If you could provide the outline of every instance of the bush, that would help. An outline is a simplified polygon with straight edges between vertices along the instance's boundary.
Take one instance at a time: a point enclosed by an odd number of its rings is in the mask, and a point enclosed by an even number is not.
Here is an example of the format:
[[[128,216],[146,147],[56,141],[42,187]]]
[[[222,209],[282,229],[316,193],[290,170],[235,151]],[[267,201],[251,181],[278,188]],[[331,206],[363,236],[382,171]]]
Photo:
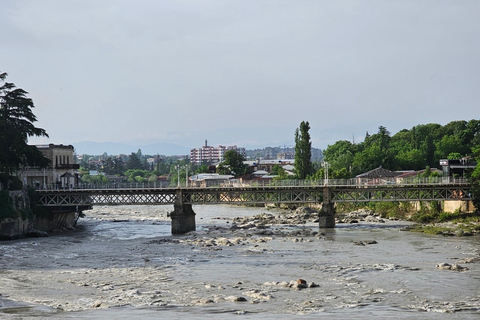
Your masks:
[[[359,203],[352,202],[348,203],[337,203],[335,207],[337,213],[346,213],[358,210],[365,207],[365,204],[363,203]]]
[[[415,222],[422,223],[430,223],[436,221],[437,217],[438,214],[434,213],[425,212],[419,211],[411,217],[411,220]]]
[[[452,221],[458,220],[465,221],[478,221],[479,219],[478,215],[469,213],[463,213],[458,210],[452,213],[446,212],[438,212],[433,210],[429,210],[425,209],[421,211],[412,216],[411,220],[421,223],[436,223]]]
[[[53,219],[53,215],[49,208],[41,206],[37,206],[38,199],[39,199],[38,195],[35,191],[34,189],[28,189],[28,194],[30,202],[30,206],[29,210],[24,214],[31,217],[35,216],[41,218],[49,219],[49,220]]]
[[[412,205],[407,202],[372,202],[368,205],[374,212],[384,218],[388,218],[405,219],[412,209]]]

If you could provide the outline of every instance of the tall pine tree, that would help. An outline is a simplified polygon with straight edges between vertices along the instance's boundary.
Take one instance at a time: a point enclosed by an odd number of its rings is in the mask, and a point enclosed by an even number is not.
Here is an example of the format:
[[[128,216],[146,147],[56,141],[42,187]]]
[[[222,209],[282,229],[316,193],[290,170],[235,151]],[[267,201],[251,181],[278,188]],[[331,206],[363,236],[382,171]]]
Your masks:
[[[296,129],[295,134],[295,169],[296,175],[298,179],[304,179],[313,173],[313,166],[311,160],[311,143],[309,131],[310,127],[309,122],[302,121],[299,128]]]
[[[16,88],[15,84],[6,82],[7,73],[0,73],[0,83],[4,83],[0,86],[0,177],[3,187],[7,188],[12,176],[23,166],[35,166],[44,167],[48,165],[49,161],[35,146],[28,146],[28,138],[34,136],[48,136],[45,130],[40,128],[35,127],[33,123],[38,120],[32,111],[34,107],[33,100],[27,97],[28,92],[20,88]]]

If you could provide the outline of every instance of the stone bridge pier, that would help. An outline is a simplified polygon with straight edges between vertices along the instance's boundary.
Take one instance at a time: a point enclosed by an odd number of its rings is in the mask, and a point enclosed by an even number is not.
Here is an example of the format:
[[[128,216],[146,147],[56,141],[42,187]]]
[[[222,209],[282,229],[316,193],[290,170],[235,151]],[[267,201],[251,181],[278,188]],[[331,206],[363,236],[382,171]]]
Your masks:
[[[321,210],[319,213],[319,227],[322,228],[334,228],[335,226],[335,205],[333,201],[332,203],[332,197],[330,188],[324,186],[323,191],[323,202]]]
[[[193,209],[191,204],[183,204],[183,194],[181,189],[176,190],[176,201],[174,205],[174,211],[169,214],[172,221],[171,224],[171,232],[173,235],[178,234],[183,234],[192,231],[196,231],[195,213]]]

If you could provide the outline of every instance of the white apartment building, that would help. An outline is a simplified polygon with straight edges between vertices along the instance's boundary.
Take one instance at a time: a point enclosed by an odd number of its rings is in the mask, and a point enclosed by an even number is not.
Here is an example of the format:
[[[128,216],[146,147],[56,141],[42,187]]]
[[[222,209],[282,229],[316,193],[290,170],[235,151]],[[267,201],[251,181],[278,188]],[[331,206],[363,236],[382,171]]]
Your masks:
[[[196,164],[208,164],[223,161],[223,156],[227,150],[234,150],[244,155],[245,155],[245,148],[240,148],[236,146],[223,146],[219,145],[218,147],[208,146],[207,140],[205,140],[205,145],[200,148],[195,148],[190,150],[190,155],[191,163]]]

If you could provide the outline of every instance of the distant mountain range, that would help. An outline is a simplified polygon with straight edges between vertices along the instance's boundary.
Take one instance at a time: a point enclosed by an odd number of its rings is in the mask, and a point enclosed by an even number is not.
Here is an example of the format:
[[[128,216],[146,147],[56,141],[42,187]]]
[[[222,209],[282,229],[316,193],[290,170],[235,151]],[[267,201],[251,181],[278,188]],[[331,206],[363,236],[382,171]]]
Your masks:
[[[156,155],[156,154],[168,156],[177,155],[190,155],[190,148],[175,144],[169,143],[161,143],[142,145],[130,145],[125,143],[107,142],[100,142],[82,141],[84,142],[73,143],[75,150],[78,155],[86,154],[91,155],[101,155],[105,153],[109,155],[115,155],[124,154],[129,155],[133,152],[137,152],[140,148],[143,155]]]

